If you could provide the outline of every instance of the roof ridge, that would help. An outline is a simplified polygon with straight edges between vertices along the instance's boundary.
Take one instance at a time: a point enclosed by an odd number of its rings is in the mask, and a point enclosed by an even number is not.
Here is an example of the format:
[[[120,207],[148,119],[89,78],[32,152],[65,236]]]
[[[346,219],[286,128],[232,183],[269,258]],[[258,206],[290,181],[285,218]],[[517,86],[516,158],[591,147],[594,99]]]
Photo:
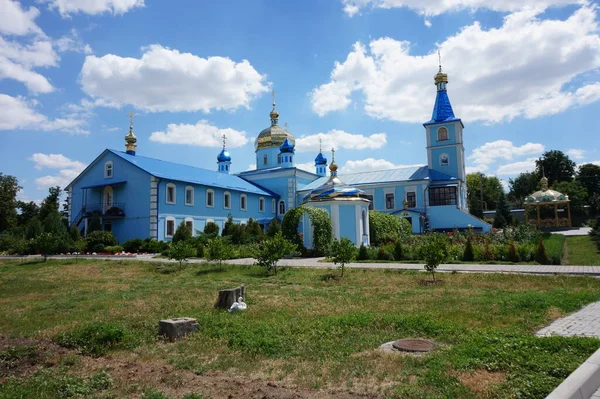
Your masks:
[[[376,170],[370,171],[357,172],[349,173],[342,173],[338,176],[345,176],[361,174],[372,173],[380,172],[384,172],[414,168],[419,168],[427,166],[428,165],[413,165],[411,166],[406,166],[397,168],[385,169]]]
[[[108,149],[108,150],[112,152],[116,152],[124,155],[128,155],[137,158],[144,158],[165,163],[167,163],[198,169],[211,172],[219,173],[221,173],[215,170],[203,168],[197,166],[180,163],[169,161],[151,157],[135,154],[137,155],[130,155],[123,151]]]

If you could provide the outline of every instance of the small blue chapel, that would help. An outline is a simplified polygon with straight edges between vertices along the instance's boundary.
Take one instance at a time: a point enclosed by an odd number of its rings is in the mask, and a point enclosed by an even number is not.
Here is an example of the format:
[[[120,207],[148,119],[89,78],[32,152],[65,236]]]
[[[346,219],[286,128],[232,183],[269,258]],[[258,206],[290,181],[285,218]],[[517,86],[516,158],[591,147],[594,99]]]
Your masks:
[[[141,156],[136,152],[137,140],[132,123],[125,138],[126,152],[106,149],[78,176],[67,187],[69,224],[78,228],[85,236],[90,219],[99,216],[103,230],[112,232],[120,242],[133,238],[153,238],[167,241],[172,238],[178,225],[183,221],[194,231],[203,230],[206,223],[213,222],[222,227],[230,214],[235,223],[245,224],[251,217],[265,228],[274,217],[281,220],[289,209],[299,206],[318,207],[329,212],[335,238],[347,237],[357,245],[369,244],[368,211],[373,210],[392,214],[408,220],[415,235],[429,230],[444,231],[469,228],[486,233],[492,226],[468,213],[463,131],[464,123],[454,114],[447,92],[448,76],[441,67],[434,77],[437,93],[431,119],[423,124],[427,140],[427,165],[339,175],[333,157],[330,165],[321,150],[315,159],[315,171],[309,172],[295,167],[295,138],[287,128],[279,126],[279,114],[274,100],[270,115],[270,125],[261,131],[255,141],[256,169],[234,175],[230,173],[232,158],[226,148],[225,137],[221,151],[217,156],[217,169],[211,170]],[[300,225],[307,248],[313,246],[309,218]]]

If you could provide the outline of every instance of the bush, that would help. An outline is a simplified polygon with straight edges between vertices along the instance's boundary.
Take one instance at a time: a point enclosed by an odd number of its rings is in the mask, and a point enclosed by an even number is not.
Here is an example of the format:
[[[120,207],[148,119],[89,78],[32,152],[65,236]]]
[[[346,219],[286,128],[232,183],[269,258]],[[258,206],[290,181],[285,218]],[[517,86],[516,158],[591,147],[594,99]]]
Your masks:
[[[425,269],[432,273],[433,280],[435,280],[435,271],[440,264],[447,260],[448,254],[448,240],[446,236],[441,234],[432,234],[427,236],[421,248],[422,254],[425,261]]]
[[[278,218],[273,218],[269,224],[267,230],[266,235],[269,237],[274,237],[277,233],[281,231],[281,225],[277,219]]]
[[[139,253],[144,243],[142,239],[136,238],[135,239],[131,239],[127,240],[122,244],[124,251],[131,253]]]
[[[207,222],[204,228],[204,233],[206,234],[211,238],[218,236],[219,232],[219,227],[216,223],[212,222]]]
[[[363,244],[360,245],[357,257],[357,260],[368,260],[369,258],[368,252],[366,246]]]
[[[545,265],[551,264],[550,263],[550,261],[547,255],[543,239],[540,239],[536,248],[534,260],[540,264]]]
[[[195,247],[188,242],[184,241],[178,241],[173,243],[168,251],[168,258],[173,259],[179,262],[179,269],[182,270],[183,268],[183,262],[187,262],[187,259],[196,255],[197,251]]]
[[[341,264],[341,279],[344,275],[344,268],[345,264],[349,263],[355,258],[356,254],[356,249],[353,242],[344,236],[340,241],[334,239],[331,246],[330,255],[332,257],[334,264]]]
[[[379,247],[377,254],[377,260],[382,260],[387,261],[392,260],[394,259],[393,254],[386,250],[385,245],[384,247],[383,245]]]
[[[400,240],[397,240],[394,245],[394,260],[399,261],[403,259],[403,249]]]
[[[105,248],[104,244],[96,244],[91,247],[91,251],[95,253],[100,253],[105,252],[106,248]],[[88,248],[90,248],[89,245],[88,243]]]
[[[464,251],[463,256],[463,261],[471,262],[475,259],[471,236],[469,235],[466,242]]]
[[[35,238],[43,232],[43,227],[41,222],[37,217],[33,217],[29,222],[27,225],[26,232],[26,237],[27,239],[31,239]]]
[[[125,339],[125,330],[120,327],[112,325],[96,323],[86,326],[77,328],[59,335],[55,337],[55,341],[61,346],[78,350],[84,355],[101,356],[107,353],[111,349],[121,347]]]
[[[207,245],[204,251],[204,254],[207,260],[212,262],[216,261],[220,264],[222,264],[222,261],[229,258],[230,248],[226,241],[221,237],[218,236],[209,240]]]
[[[275,275],[277,270],[276,268],[278,261],[285,256],[291,254],[297,250],[297,246],[285,239],[281,233],[277,233],[274,237],[266,239],[260,244],[255,256],[256,264],[265,267],[268,271],[272,271]]]
[[[99,244],[101,244],[106,247],[107,246],[115,246],[119,244],[115,236],[111,232],[101,231],[94,231],[86,236],[86,240],[89,248],[93,248]]]
[[[396,241],[397,239],[404,240],[412,234],[412,228],[409,223],[405,219],[395,216],[375,211],[369,211],[369,227],[371,244],[378,246],[390,242]]]
[[[32,246],[35,252],[39,253],[44,257],[44,261],[46,261],[48,255],[52,255],[57,252],[58,244],[58,238],[51,233],[43,233],[38,236],[32,241]]]
[[[112,254],[116,253],[123,252],[124,248],[122,246],[118,246],[118,245],[116,246],[106,246],[104,249],[105,252],[108,252]]]
[[[140,246],[140,250],[141,252],[150,253],[161,253],[169,248],[169,244],[163,241],[158,241],[154,239],[149,238],[145,238],[147,239],[144,239],[141,248]]]
[[[520,258],[515,244],[514,241],[511,241],[508,246],[508,260],[511,262],[516,263],[520,262]]]
[[[185,221],[182,221],[179,225],[172,239],[173,244],[174,243],[182,241],[184,242],[190,240],[192,237],[192,232],[190,228],[186,225]]]

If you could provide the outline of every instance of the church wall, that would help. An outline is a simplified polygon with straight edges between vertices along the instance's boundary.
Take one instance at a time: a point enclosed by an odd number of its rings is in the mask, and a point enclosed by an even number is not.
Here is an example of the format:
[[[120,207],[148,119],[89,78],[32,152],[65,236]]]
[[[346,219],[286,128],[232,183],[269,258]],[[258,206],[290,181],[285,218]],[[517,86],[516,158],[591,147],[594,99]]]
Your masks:
[[[77,217],[84,203],[84,191],[81,187],[104,184],[114,182],[126,181],[125,184],[111,186],[113,190],[113,203],[124,204],[125,218],[111,220],[112,231],[120,243],[131,238],[145,238],[149,236],[150,199],[150,174],[134,166],[108,151],[98,159],[90,166],[72,186],[71,204],[72,208],[71,215],[71,223]],[[88,193],[86,203],[90,205],[103,203],[103,187],[91,189],[87,189]],[[113,165],[113,178],[104,178],[104,169],[106,161],[111,161]],[[82,220],[80,227],[85,224]]]
[[[278,147],[273,148],[263,148],[259,149],[256,153],[256,163],[257,169],[264,169],[277,167],[282,166],[277,162],[280,151]],[[264,164],[264,155],[267,155],[267,165]]]
[[[491,229],[491,225],[473,216],[466,212],[459,209],[454,205],[448,205],[446,206],[433,206],[427,208],[427,217],[429,218],[430,228],[437,229],[468,228],[470,224],[473,228],[481,228],[483,232],[487,232]]]
[[[272,219],[275,215],[272,211],[271,196],[262,195],[200,185],[162,179],[159,184],[158,197],[158,240],[170,240],[170,236],[165,238],[167,218],[175,218],[175,228],[188,217],[193,221],[193,230],[203,230],[208,220],[215,222],[222,231],[223,225],[230,213],[236,223],[245,223],[251,218],[256,220],[266,218]],[[176,189],[175,204],[167,204],[166,195],[167,184],[174,184]],[[185,205],[185,187],[194,187],[194,200],[192,205]],[[207,207],[207,192],[210,188],[214,194],[214,200],[213,207]],[[226,192],[230,194],[230,208],[224,208],[224,198]],[[259,200],[262,196],[265,200],[264,212],[259,210]],[[246,195],[246,210],[241,209],[241,195]]]

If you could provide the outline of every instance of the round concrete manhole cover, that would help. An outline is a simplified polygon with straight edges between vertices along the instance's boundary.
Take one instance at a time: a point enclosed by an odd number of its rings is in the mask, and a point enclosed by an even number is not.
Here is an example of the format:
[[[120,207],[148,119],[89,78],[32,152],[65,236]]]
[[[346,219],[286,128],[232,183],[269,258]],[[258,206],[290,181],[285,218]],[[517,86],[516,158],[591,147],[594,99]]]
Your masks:
[[[430,341],[422,339],[400,339],[393,342],[392,345],[395,349],[402,351],[415,352],[428,352],[434,349],[434,344]]]

